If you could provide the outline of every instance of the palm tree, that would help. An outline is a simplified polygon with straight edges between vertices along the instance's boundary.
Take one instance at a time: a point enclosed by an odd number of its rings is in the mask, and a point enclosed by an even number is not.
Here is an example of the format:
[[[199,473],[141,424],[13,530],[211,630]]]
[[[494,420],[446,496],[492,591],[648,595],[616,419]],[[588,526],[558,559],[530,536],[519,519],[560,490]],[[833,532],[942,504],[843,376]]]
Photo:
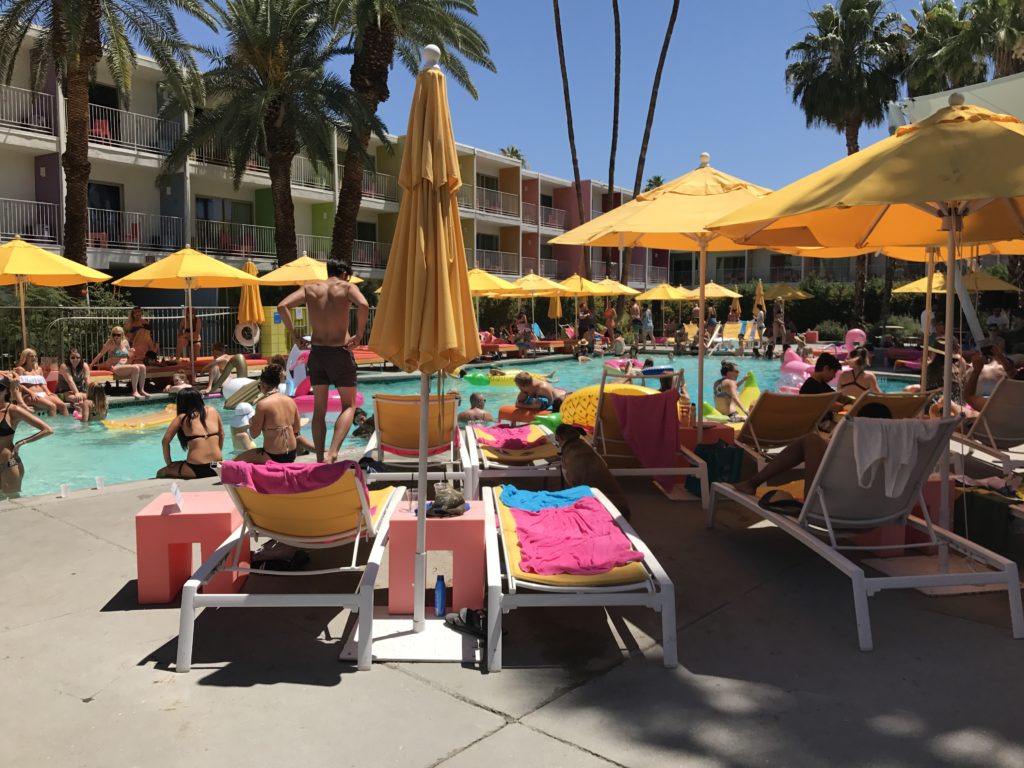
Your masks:
[[[1024,5],[1018,0],[972,0],[963,4],[967,24],[953,43],[954,48],[966,48],[967,52],[991,62],[993,76],[998,78],[1024,71],[1024,60],[1017,49],[1024,40]]]
[[[213,6],[216,17],[228,40],[227,50],[205,50],[213,66],[204,76],[207,101],[164,164],[164,174],[180,168],[194,151],[213,145],[226,151],[231,167],[236,190],[249,163],[255,153],[266,153],[274,211],[276,253],[280,264],[295,260],[297,247],[291,188],[291,171],[294,158],[304,149],[311,158],[330,164],[333,147],[331,131],[347,129],[351,125],[367,125],[383,136],[383,126],[370,115],[348,85],[326,69],[331,59],[350,51],[341,45],[342,34],[336,31],[317,0],[229,0],[223,9]]]
[[[419,50],[432,42],[442,49],[441,65],[452,78],[475,98],[477,94],[464,60],[495,72],[486,42],[467,17],[476,17],[476,0],[330,0],[332,7],[331,17],[338,29],[348,35],[354,51],[350,72],[351,86],[363,101],[367,112],[372,115],[389,98],[388,79],[395,57],[413,75],[419,70]],[[354,126],[346,133],[347,141],[341,185],[332,238],[332,257],[350,259],[356,236],[356,223],[362,196],[362,181],[370,135],[368,130]]]
[[[647,192],[663,185],[665,182],[662,176],[656,174],[649,177],[645,183],[643,191]]]
[[[0,74],[6,84],[11,81],[19,49],[32,28],[34,87],[39,88],[49,70],[54,71],[66,101],[66,146],[62,156],[66,190],[63,242],[65,256],[84,264],[87,258],[89,158],[89,87],[97,66],[104,58],[123,103],[129,106],[137,45],[160,64],[168,89],[184,103],[190,103],[202,88],[192,50],[179,31],[174,11],[181,10],[216,29],[201,0],[12,0],[4,0],[0,5]]]
[[[524,168],[527,167],[526,159],[521,149],[516,145],[510,145],[500,149],[499,153],[507,158],[519,161]]]
[[[620,16],[618,0],[611,0],[613,16],[614,51],[613,100],[612,129],[609,162],[609,170],[608,191],[614,201],[615,187],[615,166],[616,160],[620,105],[621,63],[621,37]],[[605,249],[605,276],[611,276],[611,249]]]
[[[967,17],[971,5],[965,2],[958,9],[954,0],[921,0],[921,8],[911,10],[915,25],[904,27],[910,43],[909,59],[905,76],[909,97],[948,90],[984,81],[988,73],[985,57],[969,50],[966,45],[957,45],[969,24]]]
[[[842,0],[836,5],[828,4],[809,13],[813,26],[802,40],[787,49],[786,81],[794,102],[804,111],[807,127],[826,126],[844,134],[848,155],[859,150],[859,131],[862,125],[880,125],[885,117],[887,101],[896,100],[900,76],[904,69],[907,41],[904,31],[904,20],[898,13],[886,12],[884,0]],[[863,315],[867,264],[867,256],[858,256],[855,286],[854,312],[859,317]]]
[[[640,194],[648,145],[652,129],[661,78],[679,10],[679,0],[673,0],[672,7],[653,81],[646,122],[638,160],[633,192],[633,198]],[[619,281],[624,283],[627,279],[628,265],[631,260],[631,250],[624,256],[620,264],[620,274]]]
[[[585,211],[584,207],[580,172],[574,131],[569,84],[565,57],[559,5],[557,0],[552,0],[553,4],[554,19],[566,115],[566,120],[578,211],[578,222],[583,224]],[[590,264],[586,256],[586,248],[581,251],[581,262],[578,273],[589,279],[591,275]]]

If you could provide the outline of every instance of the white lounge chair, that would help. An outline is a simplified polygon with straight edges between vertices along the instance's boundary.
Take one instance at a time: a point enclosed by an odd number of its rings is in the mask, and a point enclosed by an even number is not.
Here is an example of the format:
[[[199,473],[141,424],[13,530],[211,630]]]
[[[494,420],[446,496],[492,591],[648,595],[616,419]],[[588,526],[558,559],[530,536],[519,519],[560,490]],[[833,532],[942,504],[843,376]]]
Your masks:
[[[965,435],[955,434],[953,439],[963,447],[980,453],[999,462],[1005,472],[1009,473],[1020,467],[1024,467],[1024,381],[1004,379],[998,382],[973,425]]]
[[[551,430],[543,425],[529,425],[530,431],[528,439],[545,438],[545,442],[531,449],[503,450],[489,446],[479,438],[476,426],[470,425],[464,428],[464,443],[468,457],[465,469],[467,473],[467,498],[477,498],[481,480],[504,480],[516,478],[558,478],[560,474],[560,463],[558,453]]]
[[[663,663],[666,668],[677,667],[677,646],[674,586],[655,556],[611,502],[596,488],[593,495],[606,509],[636,550],[644,553],[644,559],[601,574],[542,576],[523,572],[519,567],[520,553],[514,518],[501,500],[502,486],[482,489],[486,513],[487,615],[486,657],[488,671],[497,672],[502,669],[502,620],[504,614],[521,607],[580,607],[645,606],[661,612]]]
[[[337,479],[315,490],[287,493],[265,493],[247,486],[232,484],[235,462],[225,462],[223,473],[225,487],[244,522],[200,567],[186,583],[182,591],[176,671],[188,672],[191,667],[194,623],[197,609],[204,607],[331,607],[348,608],[358,615],[360,638],[357,653],[357,667],[362,670],[369,670],[372,659],[372,630],[374,585],[383,555],[391,514],[405,493],[405,487],[388,487],[368,492],[357,465],[349,463]],[[362,573],[356,589],[346,592],[318,593],[231,594],[199,593],[199,589],[221,570],[281,577],[296,577],[353,572]],[[354,545],[350,565],[333,568],[297,571],[278,571],[246,568],[240,564],[242,541],[260,536],[302,549],[325,549]],[[359,544],[362,539],[374,539],[366,563],[359,563]],[[255,477],[274,472],[273,465],[246,465]],[[318,465],[300,465],[308,472],[323,471]]]
[[[893,419],[918,418],[922,413],[934,392],[908,393],[877,393],[869,391],[865,391],[851,404],[845,415],[846,418],[855,417],[864,406],[873,403],[883,405],[888,408]]]
[[[1018,569],[1016,563],[933,524],[928,515],[922,488],[960,421],[955,418],[939,421],[937,431],[931,438],[918,441],[918,454],[903,491],[895,498],[886,495],[884,471],[878,471],[869,487],[860,487],[854,451],[855,419],[844,420],[834,430],[820,467],[806,495],[798,518],[760,507],[757,498],[738,492],[730,484],[713,483],[708,525],[713,527],[715,506],[719,498],[727,498],[762,516],[818,554],[851,578],[860,650],[871,650],[873,645],[867,597],[885,589],[956,585],[1005,584],[1008,590],[1013,638],[1024,638],[1024,618]],[[901,576],[867,576],[862,568],[846,556],[843,552],[887,549],[932,548],[943,542],[974,557],[995,569],[967,573],[939,572]],[[927,534],[928,540],[922,543],[867,546],[840,543],[842,535],[900,522]],[[900,420],[897,425],[908,430],[928,430],[929,423],[916,420]],[[910,514],[916,504],[923,511],[923,519]]]
[[[834,393],[796,395],[768,392],[763,392],[758,398],[737,435],[736,442],[754,458],[760,469],[770,459],[772,452],[785,447],[815,430],[818,424],[829,411],[838,396]]]

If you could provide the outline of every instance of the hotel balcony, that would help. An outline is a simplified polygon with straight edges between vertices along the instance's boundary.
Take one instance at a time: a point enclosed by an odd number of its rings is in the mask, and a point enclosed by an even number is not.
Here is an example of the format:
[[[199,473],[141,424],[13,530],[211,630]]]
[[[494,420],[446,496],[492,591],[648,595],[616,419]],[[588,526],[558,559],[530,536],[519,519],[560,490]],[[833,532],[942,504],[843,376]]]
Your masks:
[[[566,210],[544,206],[540,206],[540,226],[564,231],[566,228]],[[525,204],[524,206],[524,219],[525,217]]]
[[[53,136],[55,125],[55,98],[50,94],[5,85],[0,87],[0,124],[32,132]]]
[[[290,177],[293,185],[316,189],[331,191],[333,173],[331,168],[327,163],[309,158],[303,155],[297,155],[293,158]],[[199,163],[231,166],[231,160],[227,147],[219,143],[214,143],[197,150],[193,158]],[[251,172],[268,173],[269,165],[266,155],[254,151],[246,165],[246,170]]]
[[[515,253],[477,249],[473,254],[475,258],[475,266],[493,274],[520,276],[520,265],[519,254]]]
[[[390,253],[391,243],[358,240],[353,243],[352,266],[373,269],[386,269],[388,258]]]
[[[208,254],[246,258],[253,256],[272,257],[276,255],[274,227],[221,221],[194,219],[193,224],[193,237],[195,247]]]
[[[779,283],[783,282],[792,283],[799,283],[802,278],[801,270],[800,266],[774,266],[769,269],[769,283]],[[742,270],[738,270],[720,276],[720,282],[733,283],[743,282],[744,279]]]
[[[479,211],[491,214],[518,218],[520,214],[520,199],[518,195],[498,191],[477,186],[476,191],[475,207]]]
[[[648,269],[648,283],[651,287],[668,282],[668,267],[662,267],[650,266]]]
[[[471,211],[475,207],[474,203],[475,195],[473,186],[464,184],[457,190],[456,199],[461,210]]]
[[[5,241],[19,235],[25,240],[42,245],[61,243],[61,219],[60,206],[56,204],[12,199],[0,198],[0,235]]]
[[[523,202],[522,207],[522,219],[524,223],[531,224],[538,224],[538,207],[536,204]]]
[[[558,277],[559,269],[557,259],[545,259],[541,258],[539,275],[550,279],[554,279]]]
[[[362,177],[362,197],[372,199],[396,202],[399,200],[399,188],[397,177],[364,169]],[[344,166],[339,166],[340,179],[338,184],[342,183],[344,172]]]
[[[609,276],[613,279],[618,280],[618,263],[615,261],[610,262],[610,275],[606,273],[605,264],[604,259],[599,257],[591,257],[590,265],[591,269],[591,279],[596,281]]]
[[[298,255],[305,254],[312,258],[325,261],[329,258],[331,250],[331,237],[302,234],[296,234]]]
[[[635,264],[631,263],[629,266],[628,284],[632,287],[644,287],[646,284],[646,266],[643,264]]]
[[[89,141],[95,145],[116,146],[163,155],[169,154],[181,137],[181,127],[179,123],[123,110],[115,109],[94,104],[89,104]]]
[[[172,251],[184,246],[184,223],[181,218],[161,215],[88,208],[88,240],[90,247],[106,249],[124,249],[138,251]]]

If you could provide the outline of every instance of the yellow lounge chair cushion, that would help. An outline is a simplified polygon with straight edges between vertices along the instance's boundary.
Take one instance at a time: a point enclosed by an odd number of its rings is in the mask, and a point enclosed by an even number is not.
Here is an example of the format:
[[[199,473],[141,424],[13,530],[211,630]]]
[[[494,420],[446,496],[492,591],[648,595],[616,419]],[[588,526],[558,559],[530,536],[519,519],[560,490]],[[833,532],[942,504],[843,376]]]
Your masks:
[[[619,586],[629,584],[641,584],[647,581],[647,571],[641,562],[635,562],[622,566],[618,566],[604,573],[588,575],[572,574],[544,575],[525,572],[520,567],[521,553],[515,520],[509,508],[499,498],[504,487],[499,486],[494,489],[495,501],[503,534],[508,544],[509,569],[514,578],[525,583],[534,583],[558,587],[586,587]]]

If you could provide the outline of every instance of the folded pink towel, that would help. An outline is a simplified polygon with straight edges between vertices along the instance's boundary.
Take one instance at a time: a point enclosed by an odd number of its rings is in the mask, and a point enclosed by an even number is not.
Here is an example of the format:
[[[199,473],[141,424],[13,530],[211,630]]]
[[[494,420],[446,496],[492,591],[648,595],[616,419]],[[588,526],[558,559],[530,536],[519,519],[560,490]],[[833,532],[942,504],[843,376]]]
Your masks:
[[[678,438],[678,393],[673,389],[661,393],[641,396],[628,396],[609,393],[624,440],[641,464],[645,467],[660,467],[664,468],[677,466]],[[675,478],[668,476],[655,478],[666,489],[672,488]]]
[[[512,508],[511,512],[516,522],[521,554],[520,566],[523,571],[543,575],[571,574],[590,575],[607,572],[613,568],[643,559],[643,553],[633,549],[629,540],[613,521],[606,508],[594,497],[585,497],[567,507],[547,508],[534,512]]]
[[[523,426],[515,427],[498,425],[487,427],[476,427],[477,435],[488,447],[502,449],[528,449],[546,443],[547,439],[544,435],[532,440],[528,439],[531,430],[531,426]]]
[[[331,464],[280,464],[271,462],[263,465],[252,464],[245,462],[225,461],[222,466],[222,480],[225,484],[243,487],[265,494],[287,494],[314,491],[329,486],[341,478],[347,471],[355,471],[357,482],[364,483],[362,471],[358,464],[350,461]]]

